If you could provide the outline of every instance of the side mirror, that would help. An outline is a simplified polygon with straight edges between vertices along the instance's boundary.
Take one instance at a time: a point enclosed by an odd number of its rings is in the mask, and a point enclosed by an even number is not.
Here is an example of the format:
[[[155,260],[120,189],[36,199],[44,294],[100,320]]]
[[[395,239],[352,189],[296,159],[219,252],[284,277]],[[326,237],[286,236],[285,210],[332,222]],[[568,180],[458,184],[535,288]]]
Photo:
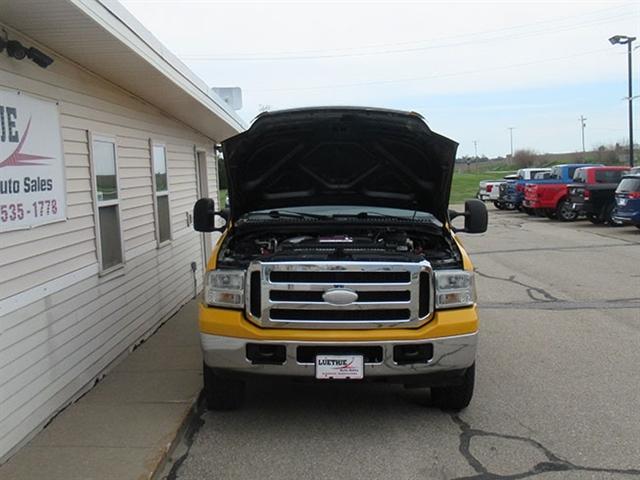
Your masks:
[[[201,232],[205,232],[224,231],[228,220],[228,211],[219,212],[215,211],[215,202],[209,198],[202,198],[195,203],[193,213],[194,223],[194,230]],[[222,227],[216,227],[216,218],[221,218],[225,221]]]
[[[485,204],[481,200],[473,199],[465,201],[465,209],[464,213],[457,212],[453,210],[449,210],[449,219],[452,220],[459,216],[465,216],[465,224],[464,229],[458,231],[469,233],[482,233],[486,232],[488,224],[488,214]]]

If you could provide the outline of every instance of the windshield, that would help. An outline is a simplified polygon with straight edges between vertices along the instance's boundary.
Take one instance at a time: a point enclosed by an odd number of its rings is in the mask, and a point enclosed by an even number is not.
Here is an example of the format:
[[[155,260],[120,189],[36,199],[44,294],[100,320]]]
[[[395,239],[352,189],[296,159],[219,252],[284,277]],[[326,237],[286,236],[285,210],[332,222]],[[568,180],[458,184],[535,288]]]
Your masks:
[[[573,180],[578,183],[586,183],[587,181],[587,172],[585,169],[581,168],[577,169],[574,175]]]
[[[632,178],[623,178],[616,190],[617,193],[625,192],[636,192],[640,191],[640,177]]]
[[[267,215],[273,218],[289,216],[306,216],[312,218],[330,218],[353,217],[363,218],[372,217],[389,217],[405,219],[412,219],[435,224],[433,225],[442,226],[442,224],[432,213],[395,208],[368,206],[330,205],[322,205],[320,206],[311,206],[289,207],[277,210],[260,210],[247,213],[241,218],[248,218]]]

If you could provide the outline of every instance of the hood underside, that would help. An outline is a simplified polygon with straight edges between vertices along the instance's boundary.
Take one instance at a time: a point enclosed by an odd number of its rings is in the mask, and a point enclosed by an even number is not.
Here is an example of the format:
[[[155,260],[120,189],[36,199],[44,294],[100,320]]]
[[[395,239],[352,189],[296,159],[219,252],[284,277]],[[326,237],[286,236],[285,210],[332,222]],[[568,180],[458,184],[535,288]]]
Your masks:
[[[300,109],[266,113],[258,117],[250,129],[223,142],[223,151],[229,177],[231,215],[233,220],[248,212],[302,206],[335,205],[354,205],[388,207],[428,212],[445,222],[457,146],[456,142],[432,132],[418,114],[378,109],[336,107]]]

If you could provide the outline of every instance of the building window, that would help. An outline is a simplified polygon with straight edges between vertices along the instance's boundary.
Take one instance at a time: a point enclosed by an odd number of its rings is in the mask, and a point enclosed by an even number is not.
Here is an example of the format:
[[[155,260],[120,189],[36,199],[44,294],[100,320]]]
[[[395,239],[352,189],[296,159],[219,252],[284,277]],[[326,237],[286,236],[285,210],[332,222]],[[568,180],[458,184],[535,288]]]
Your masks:
[[[94,177],[94,184],[95,198],[97,209],[96,222],[100,268],[102,272],[108,271],[123,264],[123,252],[122,235],[120,221],[120,202],[116,148],[116,144],[113,139],[93,136],[91,153]]]
[[[159,246],[171,240],[171,224],[168,180],[166,150],[165,145],[152,144],[153,184],[153,191],[155,204],[154,208],[156,217],[156,236]]]

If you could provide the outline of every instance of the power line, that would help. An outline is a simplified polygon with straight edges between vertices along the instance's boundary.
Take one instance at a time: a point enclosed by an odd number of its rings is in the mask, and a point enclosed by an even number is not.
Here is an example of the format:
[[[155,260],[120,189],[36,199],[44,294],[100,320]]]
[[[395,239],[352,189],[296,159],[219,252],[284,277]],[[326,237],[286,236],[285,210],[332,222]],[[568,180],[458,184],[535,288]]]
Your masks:
[[[497,41],[511,40],[531,37],[547,33],[560,33],[577,29],[609,23],[621,19],[637,18],[639,14],[619,13],[612,16],[589,20],[584,22],[557,27],[540,29],[524,32],[519,32],[478,39],[471,38],[462,41],[427,45],[401,49],[394,48],[374,51],[359,51],[347,53],[335,53],[308,55],[304,54],[246,54],[239,56],[193,55],[179,55],[183,60],[196,61],[277,61],[306,60],[356,57],[420,52],[429,50],[465,46],[470,44],[489,43]],[[486,32],[441,38],[440,40],[449,40],[457,38],[465,38],[508,30],[502,29]],[[421,42],[410,42],[410,44],[430,42],[426,40]],[[522,26],[528,28],[536,23]],[[358,47],[360,49],[373,47]],[[338,52],[343,50],[333,50]]]
[[[340,88],[346,88],[373,85],[377,85],[408,82],[419,81],[475,74],[490,71],[502,70],[527,66],[543,63],[570,59],[597,53],[612,52],[608,47],[602,49],[594,50],[566,56],[543,59],[527,62],[491,67],[485,69],[471,70],[432,75],[383,80],[348,83],[320,85],[304,87],[276,88],[270,89],[256,89],[250,91],[257,92],[277,92],[306,91],[327,89]]]
[[[561,22],[578,18],[592,16],[592,15],[628,7],[632,5],[619,5],[612,7],[608,7],[574,15],[548,19],[525,23],[502,28],[478,31],[426,40],[418,40],[388,43],[372,44],[353,47],[347,47],[331,49],[317,49],[271,52],[241,52],[228,53],[228,55],[241,56],[269,56],[292,55],[303,55],[320,53],[350,51],[366,49],[370,49],[422,44],[428,42],[485,35],[524,28],[529,28],[533,26],[544,24]],[[145,2],[129,1],[126,3],[159,3],[157,2]],[[183,57],[198,57],[198,55],[186,55]],[[181,2],[190,3],[189,0],[181,0]],[[171,3],[171,0],[166,3]]]

